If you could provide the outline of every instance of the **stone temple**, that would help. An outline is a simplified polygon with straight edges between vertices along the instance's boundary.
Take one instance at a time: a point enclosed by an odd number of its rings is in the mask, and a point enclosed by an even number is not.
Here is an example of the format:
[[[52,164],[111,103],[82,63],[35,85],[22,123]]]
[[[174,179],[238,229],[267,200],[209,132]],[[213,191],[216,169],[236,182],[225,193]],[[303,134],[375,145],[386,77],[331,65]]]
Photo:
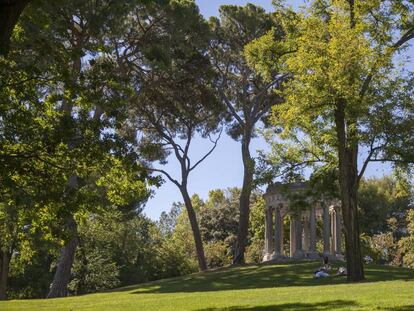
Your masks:
[[[331,259],[343,260],[343,256],[341,248],[342,216],[341,217],[339,200],[317,199],[306,195],[309,191],[308,183],[302,182],[288,184],[276,183],[268,187],[267,191],[263,196],[265,200],[265,243],[263,261],[273,261],[282,260],[290,258],[295,259],[317,259],[322,256],[327,256]],[[287,216],[290,226],[289,246],[288,252],[285,252],[283,233],[283,221]],[[294,196],[298,197],[302,196],[305,200],[306,204],[302,207],[292,201]],[[317,237],[317,225],[318,219],[322,219],[322,237]],[[323,249],[321,253],[317,251],[317,242],[318,238],[322,241]]]

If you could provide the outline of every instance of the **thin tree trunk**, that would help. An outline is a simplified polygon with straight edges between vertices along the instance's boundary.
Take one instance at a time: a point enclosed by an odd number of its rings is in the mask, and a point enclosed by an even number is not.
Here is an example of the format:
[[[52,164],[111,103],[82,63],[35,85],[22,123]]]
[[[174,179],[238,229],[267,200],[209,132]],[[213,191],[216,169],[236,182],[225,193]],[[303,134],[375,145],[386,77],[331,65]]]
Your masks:
[[[9,264],[10,260],[8,250],[1,250],[0,262],[1,266],[0,277],[0,300],[6,300],[7,283],[9,270]]]
[[[60,256],[53,280],[47,298],[65,297],[68,293],[67,287],[69,283],[71,275],[71,271],[75,256],[76,249],[78,245],[77,225],[72,214],[65,219],[67,229],[72,238],[66,242],[66,243],[61,250]],[[81,58],[77,57],[72,64],[72,70],[73,76],[68,88],[72,93],[72,90],[70,85],[75,83],[80,73],[82,64],[81,62]],[[72,112],[74,104],[72,99],[63,101],[62,107],[63,118],[72,118],[71,112]],[[76,191],[78,184],[77,176],[74,174],[69,177],[68,184],[68,189],[72,191]],[[82,51],[83,40],[76,35],[76,45],[73,47],[80,52]],[[71,141],[68,145],[69,149],[73,149],[76,145]]]
[[[14,28],[21,14],[26,6],[31,0],[0,0],[0,55],[6,56],[9,50],[10,42],[10,38],[12,34]]]
[[[76,249],[78,244],[77,227],[76,222],[71,215],[67,220],[67,228],[71,235],[71,239],[67,242],[61,250],[60,256],[57,267],[51,287],[49,292],[46,298],[52,298],[63,297],[67,296],[68,292],[67,288],[70,280],[71,275],[71,271],[75,256]]]
[[[340,101],[335,112],[335,119],[338,142],[339,174],[341,201],[344,225],[348,281],[360,281],[364,279],[364,270],[362,261],[362,257],[360,241],[360,232],[358,218],[357,202],[358,188],[358,173],[357,169],[358,143],[356,136],[356,123],[345,125],[345,103]]]
[[[182,194],[185,205],[192,230],[196,249],[197,257],[199,266],[199,270],[202,271],[206,270],[207,268],[204,251],[201,236],[197,219],[191,200],[191,199],[185,186],[180,186],[180,190]]]
[[[251,157],[249,147],[251,139],[251,131],[248,131],[248,133],[245,133],[242,139],[242,155],[244,170],[243,184],[242,186],[239,203],[239,210],[240,214],[239,217],[238,232],[235,249],[235,252],[233,260],[233,264],[243,264],[245,261],[245,250],[247,243],[249,221],[250,207],[250,198],[252,190],[253,179],[254,169],[254,162]]]

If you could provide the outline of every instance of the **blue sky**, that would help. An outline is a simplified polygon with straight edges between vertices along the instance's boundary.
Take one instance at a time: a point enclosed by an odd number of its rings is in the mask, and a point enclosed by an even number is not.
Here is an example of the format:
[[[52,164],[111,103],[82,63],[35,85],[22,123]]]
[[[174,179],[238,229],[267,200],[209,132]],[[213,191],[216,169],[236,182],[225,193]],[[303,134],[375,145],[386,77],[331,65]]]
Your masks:
[[[241,156],[240,144],[223,133],[216,149],[211,156],[198,166],[195,170],[190,173],[188,186],[190,194],[198,193],[203,199],[207,198],[209,190],[221,188],[234,187],[240,187],[242,183],[243,171]],[[149,200],[144,210],[145,214],[154,220],[158,219],[161,212],[170,210],[173,202],[182,201],[180,193],[175,185],[167,180],[161,187],[155,190],[154,197]],[[272,10],[271,0],[252,0],[248,1],[240,0],[196,0],[201,12],[206,18],[218,15],[218,10],[220,5],[227,4],[244,5],[249,2],[261,6],[267,10]],[[210,147],[208,140],[195,138],[192,145],[190,156],[193,163],[203,155]],[[391,171],[388,165],[376,163],[369,165],[365,175],[366,177],[375,176],[382,176],[387,174]],[[162,168],[178,179],[180,178],[178,164],[173,157],[170,157],[168,164]],[[257,150],[262,149],[266,150],[266,144],[262,139],[258,138],[252,141],[251,148],[252,155],[255,155]],[[285,2],[295,7],[297,7],[302,4],[303,0],[288,0]]]
[[[214,16],[218,15],[218,10],[220,6],[224,4],[243,5],[247,3],[252,3],[256,5],[262,6],[264,8],[269,11],[272,9],[272,0],[249,0],[251,1],[237,0],[196,0],[196,2],[199,7],[201,12],[205,17]],[[303,4],[304,0],[286,0],[286,3],[295,7],[297,7],[302,4]]]

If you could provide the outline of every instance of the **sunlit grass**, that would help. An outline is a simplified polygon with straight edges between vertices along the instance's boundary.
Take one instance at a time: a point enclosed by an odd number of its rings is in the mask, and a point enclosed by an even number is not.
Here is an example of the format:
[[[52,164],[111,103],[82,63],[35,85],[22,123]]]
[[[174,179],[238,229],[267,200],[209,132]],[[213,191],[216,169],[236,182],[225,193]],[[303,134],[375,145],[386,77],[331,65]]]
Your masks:
[[[317,280],[312,278],[312,273],[320,264],[312,262],[278,265],[248,266],[222,269],[212,272],[201,273],[188,276],[158,281],[119,289],[109,292],[60,299],[42,300],[9,301],[0,303],[0,310],[63,310],[67,311],[88,310],[110,311],[115,310],[200,310],[207,311],[230,310],[368,310],[414,310],[414,273],[407,269],[379,266],[366,266],[367,281],[356,284],[348,284],[343,276]]]

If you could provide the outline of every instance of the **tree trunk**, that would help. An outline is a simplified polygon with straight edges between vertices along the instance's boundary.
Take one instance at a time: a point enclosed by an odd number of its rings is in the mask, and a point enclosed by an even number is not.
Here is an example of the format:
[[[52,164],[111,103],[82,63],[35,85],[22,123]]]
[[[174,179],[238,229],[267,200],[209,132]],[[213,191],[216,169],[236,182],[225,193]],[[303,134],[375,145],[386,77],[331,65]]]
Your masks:
[[[26,6],[31,0],[0,0],[0,55],[6,56],[9,50],[10,40],[13,30],[21,14]]]
[[[202,271],[206,270],[207,268],[204,251],[201,236],[197,219],[191,200],[191,199],[185,186],[180,187],[180,188],[186,208],[188,216],[191,226],[193,234],[196,250],[199,267],[199,270]]]
[[[247,242],[250,208],[250,198],[253,186],[254,161],[251,157],[249,147],[251,139],[251,129],[246,133],[245,133],[242,139],[242,155],[244,171],[243,183],[240,195],[239,206],[239,210],[240,214],[239,217],[238,232],[235,249],[235,252],[233,260],[233,264],[243,264],[245,261],[244,255]]]
[[[362,257],[360,241],[360,232],[358,218],[357,202],[358,188],[358,172],[357,168],[358,146],[358,142],[356,132],[356,122],[349,122],[346,126],[345,119],[345,103],[341,100],[337,106],[335,113],[335,119],[338,142],[339,174],[342,212],[343,216],[345,236],[346,255],[347,267],[347,275],[348,281],[354,282],[364,280],[364,270],[362,261]]]
[[[6,300],[7,283],[9,270],[9,264],[10,260],[8,250],[1,250],[0,263],[0,269],[1,267],[0,274],[0,300]]]
[[[64,297],[68,295],[67,287],[69,283],[71,275],[71,271],[74,260],[76,250],[78,243],[77,230],[77,226],[75,221],[72,216],[67,219],[67,226],[71,236],[70,240],[66,243],[62,249],[52,284],[49,292],[46,298],[51,298]]]
[[[60,256],[51,287],[49,292],[47,298],[67,297],[68,292],[67,288],[71,277],[71,271],[75,256],[76,249],[78,245],[77,223],[71,214],[65,221],[66,222],[66,226],[71,238],[66,243],[61,250]],[[65,87],[70,93],[74,92],[76,94],[75,90],[72,88],[76,83],[81,71],[82,65],[81,58],[79,57],[74,59],[72,66],[72,75],[71,79]],[[72,98],[73,94],[69,98],[64,100],[61,109],[63,116],[62,122],[66,118],[72,119],[71,114],[74,106],[74,102]],[[73,32],[74,40],[73,49],[81,55],[82,53],[84,41],[82,35],[78,32]],[[77,191],[78,183],[78,178],[75,173],[69,177],[68,184],[68,189],[71,191]],[[69,149],[73,149],[77,143],[74,142],[68,142]],[[94,118],[98,119],[102,113],[96,109]]]

